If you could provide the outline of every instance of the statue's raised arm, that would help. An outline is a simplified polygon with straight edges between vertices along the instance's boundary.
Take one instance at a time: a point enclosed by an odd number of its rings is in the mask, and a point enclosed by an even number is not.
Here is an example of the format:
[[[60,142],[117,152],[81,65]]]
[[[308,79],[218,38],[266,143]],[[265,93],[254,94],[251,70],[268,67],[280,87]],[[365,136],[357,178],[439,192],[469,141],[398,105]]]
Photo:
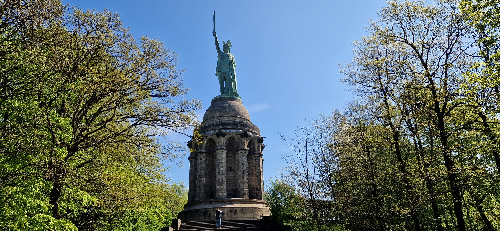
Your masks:
[[[217,36],[215,29],[215,12],[214,10],[213,19],[214,28],[213,31],[213,35],[215,39],[215,42],[216,48],[218,52],[221,52],[220,47]]]
[[[217,37],[216,32],[213,32],[213,34],[215,38],[215,42],[216,48],[219,54],[220,51],[221,53],[221,51]]]

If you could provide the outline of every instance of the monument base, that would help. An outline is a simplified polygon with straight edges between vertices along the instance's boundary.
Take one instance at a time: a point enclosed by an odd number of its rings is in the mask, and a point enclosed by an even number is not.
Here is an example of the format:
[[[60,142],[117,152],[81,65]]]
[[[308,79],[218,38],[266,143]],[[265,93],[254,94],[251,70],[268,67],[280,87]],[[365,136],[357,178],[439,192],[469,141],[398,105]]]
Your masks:
[[[187,221],[215,221],[215,211],[219,208],[223,213],[222,220],[256,220],[260,219],[264,216],[270,216],[270,211],[263,200],[231,198],[233,199],[219,200],[209,200],[205,202],[193,204],[186,204],[183,211],[177,215],[182,222]]]

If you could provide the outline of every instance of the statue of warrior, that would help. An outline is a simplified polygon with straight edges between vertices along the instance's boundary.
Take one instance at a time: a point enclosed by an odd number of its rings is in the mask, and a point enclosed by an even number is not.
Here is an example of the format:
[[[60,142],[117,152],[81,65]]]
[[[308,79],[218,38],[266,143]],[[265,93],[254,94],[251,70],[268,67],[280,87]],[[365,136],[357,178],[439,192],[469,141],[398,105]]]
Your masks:
[[[215,43],[218,55],[218,58],[216,70],[216,74],[218,78],[220,86],[220,92],[222,96],[226,96],[239,97],[237,90],[236,76],[235,69],[236,65],[234,57],[230,52],[231,43],[229,39],[227,42],[223,42],[223,47],[222,51],[221,51],[215,30],[215,10],[214,12],[214,26],[213,35],[215,38]]]

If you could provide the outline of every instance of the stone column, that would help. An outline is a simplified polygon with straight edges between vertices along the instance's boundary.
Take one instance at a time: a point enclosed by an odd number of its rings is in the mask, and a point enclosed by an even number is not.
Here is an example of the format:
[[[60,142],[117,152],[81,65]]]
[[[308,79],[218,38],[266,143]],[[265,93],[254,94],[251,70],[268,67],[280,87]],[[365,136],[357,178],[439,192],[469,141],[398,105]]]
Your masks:
[[[256,159],[258,165],[256,169],[256,178],[257,182],[256,187],[256,198],[254,199],[262,200],[263,196],[263,157],[262,159],[263,154],[261,153],[255,153],[254,156],[255,154],[254,158]]]
[[[196,190],[195,201],[200,202],[200,201],[204,201],[206,198],[207,191],[206,190],[208,182],[206,176],[207,160],[206,162],[207,156],[208,154],[204,152],[197,152],[196,160],[197,164],[196,183]]]
[[[189,175],[189,184],[188,199],[188,203],[193,203],[195,200],[197,184],[196,185],[197,173],[196,162],[196,158],[194,155],[194,153],[192,153],[189,157],[188,159],[190,164]]]
[[[248,163],[247,159],[248,153],[249,150],[245,148],[246,149],[242,149],[238,150],[237,154],[236,163],[236,174],[237,184],[239,195],[235,195],[240,198],[244,198],[248,199],[249,197],[248,180]]]
[[[262,158],[263,154],[261,152],[259,156],[260,162],[260,191],[259,200],[262,200],[263,199],[264,189],[263,172],[263,163],[264,159]]]
[[[227,150],[224,148],[218,148],[216,151],[216,164],[217,162],[216,169],[216,199],[226,199],[227,197],[226,182],[226,158]]]

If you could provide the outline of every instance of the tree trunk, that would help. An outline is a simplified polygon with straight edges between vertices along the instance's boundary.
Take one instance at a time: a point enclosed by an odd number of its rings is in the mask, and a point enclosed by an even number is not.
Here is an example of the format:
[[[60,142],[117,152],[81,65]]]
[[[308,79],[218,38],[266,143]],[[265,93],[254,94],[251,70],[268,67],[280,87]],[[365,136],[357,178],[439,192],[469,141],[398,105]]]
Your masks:
[[[426,186],[428,190],[431,197],[431,205],[433,212],[433,216],[435,221],[436,227],[438,231],[444,231],[444,229],[442,225],[442,221],[440,216],[439,213],[439,208],[436,200],[432,182],[427,176],[425,180],[426,182]]]
[[[438,112],[438,126],[440,137],[441,144],[443,149],[442,152],[446,168],[448,173],[447,177],[450,184],[450,191],[452,195],[453,199],[454,211],[457,221],[458,231],[466,231],[463,211],[462,204],[462,196],[460,192],[459,180],[457,175],[454,162],[451,158],[451,154],[448,145],[448,139],[445,128],[444,123],[443,113]]]
[[[401,173],[403,174],[403,181],[406,190],[411,199],[414,199],[414,194],[412,188],[412,187],[409,183],[408,177],[408,173],[406,169],[406,166],[402,157],[401,149],[399,143],[399,131],[396,130],[391,121],[391,127],[393,134],[394,143],[397,159],[399,163]],[[411,209],[411,213],[412,219],[414,223],[414,227],[415,231],[419,231],[421,230],[420,223],[418,217],[418,207]]]
[[[397,159],[399,163],[399,169],[403,176],[403,183],[405,187],[406,191],[412,200],[414,199],[413,187],[410,184],[408,178],[408,174],[405,163],[403,159],[400,144],[400,133],[398,129],[397,129],[392,121],[391,115],[389,114],[390,112],[388,100],[387,92],[383,90],[384,104],[386,112],[386,122],[390,128],[392,133],[393,143]],[[415,231],[421,231],[420,223],[418,217],[418,207],[414,208],[411,208],[411,215],[414,225]]]
[[[485,214],[484,210],[481,204],[484,199],[481,200],[476,202],[476,207],[482,219],[486,226],[486,230],[490,231],[494,231],[495,230],[493,226]]]
[[[58,204],[61,194],[61,190],[62,186],[57,178],[53,182],[53,186],[51,191],[50,193],[49,204],[52,205],[52,216],[56,219],[60,219],[59,209]]]
[[[439,231],[445,231],[442,225],[442,221],[440,216],[439,209],[435,195],[434,188],[432,180],[428,175],[428,170],[429,164],[424,162],[423,151],[423,146],[420,137],[418,133],[418,128],[416,124],[414,125],[408,120],[406,122],[413,136],[415,148],[417,153],[417,158],[418,162],[422,167],[424,175],[424,181],[430,197],[431,205],[432,210],[436,228]],[[431,152],[433,148],[433,144],[431,140]]]

